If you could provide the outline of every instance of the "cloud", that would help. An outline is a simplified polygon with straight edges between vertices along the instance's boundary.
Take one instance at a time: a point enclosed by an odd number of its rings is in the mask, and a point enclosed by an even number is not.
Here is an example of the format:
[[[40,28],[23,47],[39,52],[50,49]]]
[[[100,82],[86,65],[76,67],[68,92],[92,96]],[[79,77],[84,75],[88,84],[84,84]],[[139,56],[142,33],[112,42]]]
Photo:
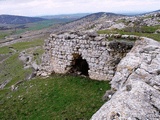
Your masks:
[[[73,13],[79,13],[94,12],[98,12],[102,11],[107,12],[135,12],[142,11],[140,12],[146,11],[150,11],[159,9],[160,3],[160,1],[158,0],[0,0],[0,14],[9,14],[24,15],[29,16],[48,15],[58,14]]]

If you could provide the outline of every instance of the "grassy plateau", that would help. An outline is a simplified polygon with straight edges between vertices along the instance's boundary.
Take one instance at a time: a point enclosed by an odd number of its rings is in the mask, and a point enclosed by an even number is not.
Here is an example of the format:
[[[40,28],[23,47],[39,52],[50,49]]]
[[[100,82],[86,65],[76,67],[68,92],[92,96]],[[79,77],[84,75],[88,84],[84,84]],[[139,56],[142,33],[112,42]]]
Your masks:
[[[55,75],[51,77],[46,79],[41,79],[37,78],[33,80],[24,82],[24,83],[18,86],[18,90],[13,92],[11,92],[8,90],[1,90],[0,93],[1,94],[0,99],[1,99],[0,104],[0,119],[3,120],[14,120],[12,119],[21,120],[26,120],[24,119],[33,120],[86,120],[90,119],[93,114],[97,111],[104,102],[101,99],[103,95],[107,89],[110,89],[108,82],[101,82],[95,81],[85,78],[70,76]]]

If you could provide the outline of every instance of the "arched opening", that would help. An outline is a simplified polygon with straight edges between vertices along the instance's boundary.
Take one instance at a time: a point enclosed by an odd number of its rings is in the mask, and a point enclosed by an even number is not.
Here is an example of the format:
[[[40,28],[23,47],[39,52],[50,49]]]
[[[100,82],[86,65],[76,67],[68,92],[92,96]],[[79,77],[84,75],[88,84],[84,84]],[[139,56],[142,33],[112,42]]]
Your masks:
[[[74,73],[75,74],[88,76],[89,74],[88,75],[89,66],[86,60],[81,58],[83,57],[82,56],[76,53],[73,53],[75,54],[71,54],[73,55],[73,59],[72,64],[71,73]]]

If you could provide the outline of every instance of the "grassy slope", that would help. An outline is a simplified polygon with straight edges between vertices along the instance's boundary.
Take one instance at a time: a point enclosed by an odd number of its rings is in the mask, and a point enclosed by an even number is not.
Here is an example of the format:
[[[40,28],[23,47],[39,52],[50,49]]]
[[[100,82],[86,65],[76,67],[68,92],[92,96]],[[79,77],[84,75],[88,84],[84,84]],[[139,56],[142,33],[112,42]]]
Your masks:
[[[0,83],[2,83],[7,80],[11,80],[7,85],[6,87],[9,87],[19,81],[24,80],[25,80],[28,75],[31,74],[32,70],[33,69],[23,69],[23,63],[18,59],[19,53],[23,50],[33,47],[40,46],[42,46],[44,42],[42,39],[36,39],[36,40],[28,42],[22,42],[14,44],[9,46],[1,47],[0,50],[0,54],[5,54],[11,56],[2,63],[0,63]],[[14,52],[8,47],[11,47],[17,51],[18,52]],[[42,52],[42,51],[37,49],[36,52],[37,54],[39,51],[41,56]],[[38,56],[37,59],[39,58]],[[41,49],[40,47],[39,49]],[[12,55],[11,53],[12,51]]]
[[[19,60],[18,59],[18,55],[17,53],[15,54],[10,57],[4,62],[2,63],[4,64],[0,64],[0,71],[1,69],[0,76],[0,83],[1,83],[7,80],[12,80],[5,86],[8,87],[9,87],[17,82],[17,81],[24,80],[26,76],[32,72],[31,69],[25,69],[24,71],[23,67],[23,63]]]
[[[102,99],[101,98],[105,91],[110,88],[108,82],[101,82],[95,81],[85,78],[69,76],[65,76],[55,75],[55,76],[45,79],[38,79],[38,78],[31,81],[27,81],[20,85],[17,91],[12,92],[8,93],[4,90],[0,91],[1,93],[0,100],[1,98],[0,115],[0,119],[18,119],[41,120],[52,120],[50,119],[57,120],[65,120],[63,119],[74,120],[79,119],[88,120],[100,107],[103,103]]]
[[[4,33],[4,31],[0,31],[0,40],[4,39],[4,38],[10,34],[10,33],[5,31]]]
[[[48,28],[56,24],[68,22],[72,20],[73,19],[56,19],[58,20],[54,19],[50,19],[52,20],[46,20],[34,23],[30,23],[25,26],[28,28],[22,29],[15,30],[17,31],[15,33],[17,34],[22,33],[26,31],[31,31],[40,30],[46,28]]]
[[[13,51],[11,50],[10,50],[8,46],[4,46],[6,47],[0,47],[0,54],[8,54]]]
[[[44,42],[43,37],[42,39],[40,38],[38,39],[36,39],[32,41],[26,42],[20,42],[12,45],[10,46],[19,51],[21,51],[32,47],[41,46],[42,46]]]
[[[75,20],[73,19],[49,19],[51,20],[46,20],[33,23],[24,24],[24,26],[27,28],[15,28],[23,25],[7,25],[9,26],[13,29],[7,30],[0,30],[0,40],[2,40],[7,36],[11,35],[12,34],[18,34],[23,33],[27,31],[32,31],[41,30],[47,28],[48,28],[55,25],[56,24],[69,22]]]

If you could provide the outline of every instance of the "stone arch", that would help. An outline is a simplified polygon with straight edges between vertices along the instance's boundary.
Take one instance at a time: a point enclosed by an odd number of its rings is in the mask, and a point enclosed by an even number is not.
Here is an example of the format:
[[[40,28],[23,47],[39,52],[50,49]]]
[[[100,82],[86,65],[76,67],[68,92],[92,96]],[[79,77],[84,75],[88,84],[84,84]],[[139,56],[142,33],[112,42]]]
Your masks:
[[[82,54],[74,53],[72,54],[73,58],[71,65],[71,69],[70,73],[74,73],[75,74],[89,76],[88,72],[89,70],[89,65],[87,61],[85,60],[87,59],[83,59],[81,55]]]

